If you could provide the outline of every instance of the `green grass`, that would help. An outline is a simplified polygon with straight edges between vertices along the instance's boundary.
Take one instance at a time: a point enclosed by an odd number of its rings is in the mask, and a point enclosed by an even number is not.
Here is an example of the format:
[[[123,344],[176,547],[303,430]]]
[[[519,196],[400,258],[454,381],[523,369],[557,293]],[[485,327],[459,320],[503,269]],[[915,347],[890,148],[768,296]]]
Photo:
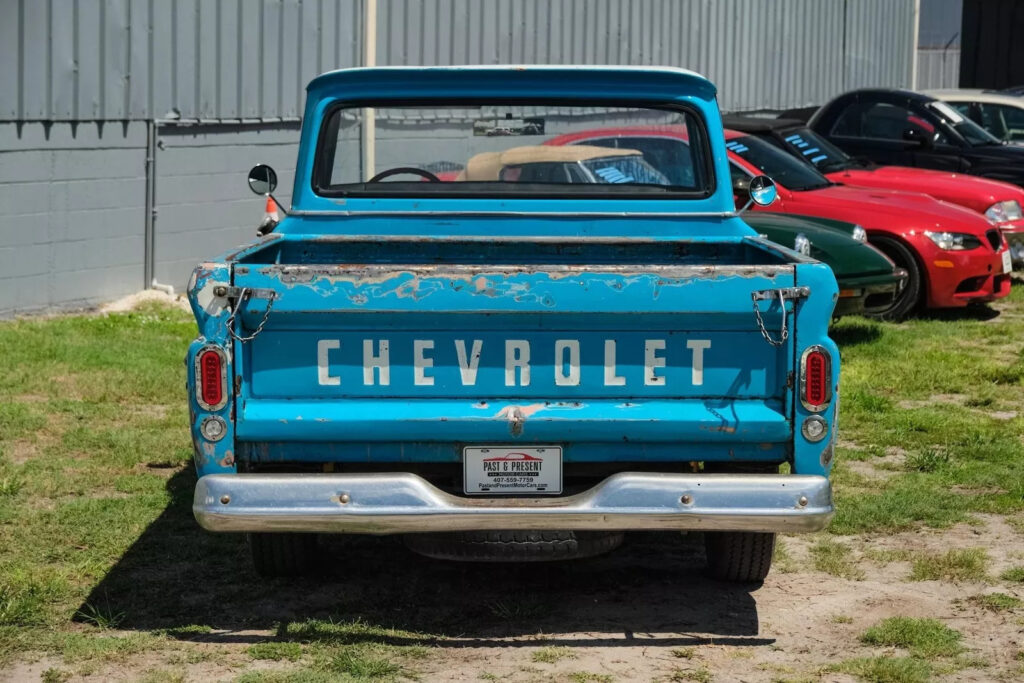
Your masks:
[[[534,651],[531,655],[531,661],[538,663],[544,663],[553,664],[564,659],[573,659],[577,656],[570,648],[562,646],[547,646]]]
[[[811,547],[810,552],[816,569],[834,576],[854,580],[861,580],[865,579],[865,573],[856,563],[849,547],[839,542],[826,538]]]
[[[271,642],[256,643],[247,648],[247,652],[252,659],[279,661],[283,660],[294,661],[298,660],[302,655],[302,647],[299,643],[293,642]]]
[[[988,610],[998,612],[1012,610],[1020,607],[1024,602],[1014,596],[998,592],[973,596],[971,599],[972,602]]]
[[[697,669],[677,669],[672,672],[669,678],[670,681],[693,681],[697,683],[710,683],[713,679],[712,673],[706,668],[701,667]]]
[[[784,539],[781,536],[776,539],[776,543],[773,551],[772,568],[772,572],[785,573],[793,573],[798,571],[798,565],[790,553]]]
[[[1005,581],[1021,583],[1024,583],[1024,567],[1017,566],[1007,569],[1000,574],[1000,578]]]
[[[941,554],[931,553],[918,554],[912,561],[911,580],[919,581],[930,580],[965,581],[983,581],[987,578],[988,556],[984,549],[976,548],[954,549]]]
[[[1024,511],[1024,481],[1017,474],[1024,465],[1024,443],[1018,438],[1024,427],[1022,416],[1004,421],[990,416],[988,411],[1013,410],[1024,402],[1024,351],[1016,341],[1024,337],[1024,319],[1016,317],[985,321],[966,315],[918,319],[894,325],[853,318],[841,320],[832,331],[843,352],[841,438],[858,446],[840,449],[836,486],[837,514],[830,528],[833,533],[895,532],[923,526],[942,528],[968,519],[971,512],[1010,514]],[[907,454],[899,461],[883,465],[889,476],[882,480],[843,476],[842,461],[849,458],[874,463],[893,447]],[[1024,288],[1015,285],[1008,304],[1017,312],[1024,298]],[[932,398],[951,395],[965,396],[961,402]],[[904,401],[914,402],[912,407],[900,408]]]
[[[963,651],[961,643],[961,634],[935,619],[903,617],[891,617],[866,630],[860,638],[862,642],[872,645],[901,647],[908,650],[913,655],[926,658],[955,656]]]
[[[587,672],[573,672],[567,675],[570,683],[613,683],[614,679],[612,675]]]
[[[932,669],[928,663],[919,659],[906,657],[874,657],[870,658],[858,658],[844,661],[832,666],[828,667],[828,671],[844,673],[852,675],[863,681],[870,683],[925,683],[931,679]]]

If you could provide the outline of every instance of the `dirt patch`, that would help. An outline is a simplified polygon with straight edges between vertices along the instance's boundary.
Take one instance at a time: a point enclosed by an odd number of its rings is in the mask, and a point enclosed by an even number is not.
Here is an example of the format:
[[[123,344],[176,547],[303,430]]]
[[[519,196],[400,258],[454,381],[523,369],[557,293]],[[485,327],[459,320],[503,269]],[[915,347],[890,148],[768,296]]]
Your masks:
[[[100,314],[127,312],[134,310],[140,305],[147,302],[160,302],[189,312],[190,307],[186,298],[180,294],[173,295],[161,291],[149,289],[141,291],[121,298],[103,305],[97,310]]]
[[[237,553],[212,554],[201,570],[215,576],[225,569],[234,578],[224,585],[197,583],[184,601],[154,606],[147,617],[148,598],[127,613],[139,633],[169,626],[176,613],[182,623],[212,623],[213,631],[169,646],[219,655],[198,664],[169,651],[136,655],[116,666],[105,664],[92,673],[92,680],[134,678],[154,669],[178,670],[190,680],[231,680],[247,669],[287,670],[309,665],[308,661],[255,662],[243,653],[249,645],[275,638],[277,624],[311,618],[378,625],[410,632],[397,640],[428,647],[428,656],[407,663],[420,680],[466,681],[496,678],[507,681],[582,681],[586,672],[614,681],[657,681],[699,679],[705,669],[714,681],[770,682],[784,677],[847,682],[849,677],[820,673],[832,663],[858,657],[907,654],[898,649],[869,647],[858,641],[864,630],[889,616],[935,617],[963,634],[968,657],[989,664],[985,669],[964,668],[952,675],[955,680],[1013,680],[1020,664],[1013,657],[1021,646],[1020,612],[987,610],[972,597],[995,590],[1020,597],[1023,590],[995,579],[1004,568],[1020,564],[1022,538],[998,515],[979,515],[974,524],[959,524],[949,529],[841,537],[822,534],[784,537],[790,572],[774,571],[760,587],[713,582],[702,575],[703,552],[700,534],[632,534],[623,548],[607,556],[578,562],[535,565],[470,565],[427,560],[407,552],[395,538],[332,539],[324,549],[327,574],[311,581],[264,584],[239,566]],[[990,566],[988,582],[909,581],[912,554],[976,547],[987,549]],[[865,579],[841,579],[815,570],[810,548],[824,540],[848,546]],[[130,563],[111,572],[115,580],[145,586],[139,579],[153,568]],[[900,550],[902,560],[872,562],[871,553]],[[556,662],[533,657],[541,647],[560,647]],[[197,569],[169,564],[166,583]],[[10,672],[31,673],[24,664]]]
[[[844,466],[853,473],[875,481],[884,481],[898,474],[904,461],[903,457],[884,456],[863,460],[849,460],[844,462]]]
[[[21,465],[37,456],[39,450],[37,444],[31,440],[23,439],[15,439],[9,443],[8,455],[11,462],[18,465]]]
[[[898,407],[904,409],[913,409],[935,405],[963,405],[969,397],[963,394],[935,394],[924,400],[902,400],[897,403]]]
[[[122,405],[120,408],[133,417],[139,417],[153,419],[161,419],[166,418],[171,407],[163,404],[131,404],[129,405]]]

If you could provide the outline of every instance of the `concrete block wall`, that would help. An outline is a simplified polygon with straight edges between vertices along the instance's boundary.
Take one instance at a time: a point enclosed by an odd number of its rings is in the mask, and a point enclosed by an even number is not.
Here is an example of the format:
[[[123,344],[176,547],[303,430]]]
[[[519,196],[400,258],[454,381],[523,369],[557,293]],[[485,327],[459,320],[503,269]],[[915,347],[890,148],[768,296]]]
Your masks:
[[[142,123],[0,123],[0,318],[31,310],[83,306],[118,297],[143,288],[146,124]]]
[[[270,164],[278,174],[279,184],[274,196],[287,208],[290,204],[299,135],[299,123],[248,125],[160,126],[156,169],[155,278],[182,291],[196,263],[254,240],[265,206],[265,199],[254,194],[246,187],[249,168],[259,163]]]

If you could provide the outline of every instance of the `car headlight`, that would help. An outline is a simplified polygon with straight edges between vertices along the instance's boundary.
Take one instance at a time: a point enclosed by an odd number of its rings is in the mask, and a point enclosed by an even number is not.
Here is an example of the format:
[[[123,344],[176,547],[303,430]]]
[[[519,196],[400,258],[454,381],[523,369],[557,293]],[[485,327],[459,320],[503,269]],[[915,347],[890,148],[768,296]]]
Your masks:
[[[794,251],[795,251],[805,256],[811,256],[811,242],[802,232],[796,235],[794,242]]]
[[[985,216],[995,223],[1003,223],[1018,220],[1024,217],[1024,213],[1018,201],[1014,200],[1008,200],[995,203],[985,211]]]
[[[927,237],[941,249],[953,251],[968,250],[980,247],[982,244],[978,238],[970,234],[950,232],[938,232],[924,231],[924,235]]]
[[[867,242],[868,237],[866,231],[863,227],[859,225],[855,225],[853,229],[851,234],[852,238],[860,242]]]

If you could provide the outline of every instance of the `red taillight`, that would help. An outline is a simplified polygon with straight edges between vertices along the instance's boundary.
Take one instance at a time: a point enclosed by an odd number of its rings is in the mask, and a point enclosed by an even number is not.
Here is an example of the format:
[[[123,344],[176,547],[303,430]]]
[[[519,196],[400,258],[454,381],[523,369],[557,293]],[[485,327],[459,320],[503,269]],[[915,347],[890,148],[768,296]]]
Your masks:
[[[801,401],[807,410],[816,411],[823,410],[831,400],[831,385],[832,381],[830,356],[822,347],[812,347],[803,354],[801,365]]]
[[[204,408],[211,409],[218,409],[223,406],[226,400],[224,383],[225,379],[224,353],[218,349],[210,348],[202,350],[198,355],[196,363],[197,375],[197,397]]]

